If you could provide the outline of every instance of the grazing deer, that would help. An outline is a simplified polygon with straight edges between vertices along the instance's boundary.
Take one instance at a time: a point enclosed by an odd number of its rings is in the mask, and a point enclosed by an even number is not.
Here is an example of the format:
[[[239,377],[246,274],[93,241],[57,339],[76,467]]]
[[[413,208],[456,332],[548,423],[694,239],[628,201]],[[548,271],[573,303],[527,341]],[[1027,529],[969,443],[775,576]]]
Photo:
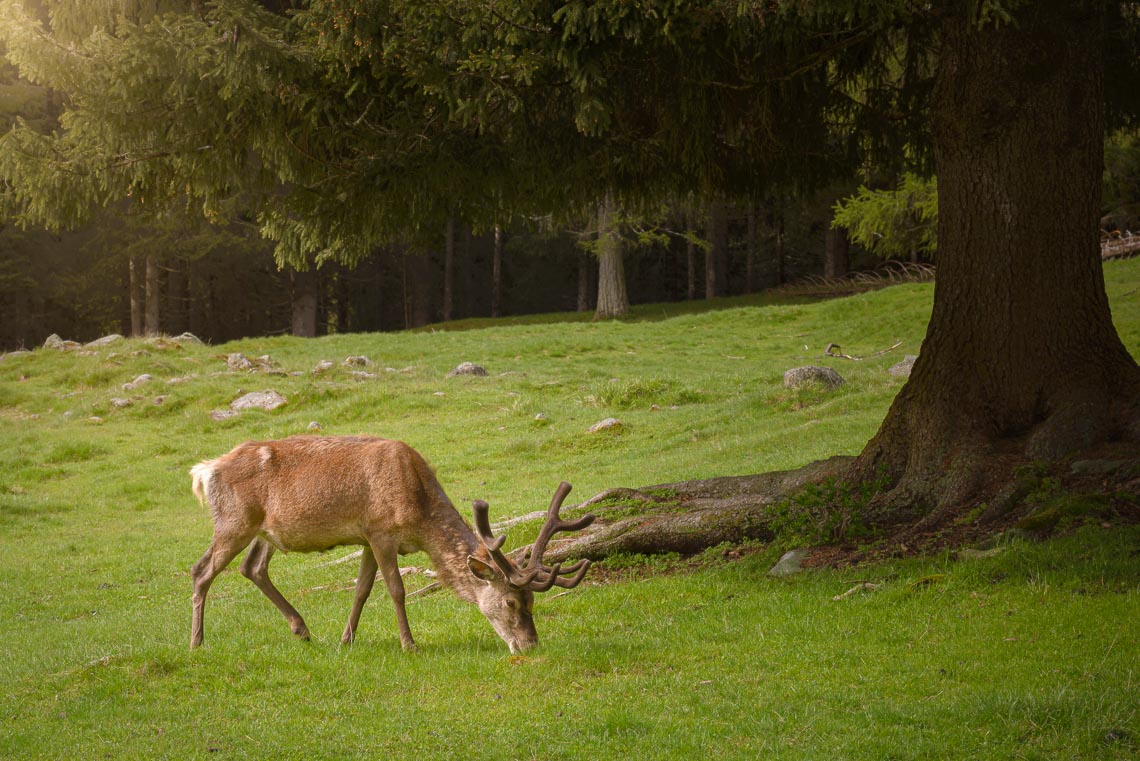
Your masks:
[[[276,441],[242,443],[224,456],[195,465],[191,470],[193,493],[210,508],[215,530],[208,550],[192,568],[193,594],[191,648],[202,644],[204,607],[210,583],[246,546],[250,548],[239,569],[278,607],[299,639],[310,637],[305,621],[268,578],[268,563],[276,550],[310,552],[346,545],[364,546],[351,613],[341,642],[352,643],[361,613],[379,569],[394,605],[403,649],[415,649],[405,610],[405,594],[396,555],[426,551],[441,581],[464,600],[476,604],[514,654],[538,644],[532,615],[535,592],[577,586],[589,568],[588,559],[568,567],[543,565],[542,556],[548,542],[557,531],[578,531],[593,522],[593,514],[574,521],[562,521],[557,513],[571,486],[563,481],[557,489],[526,566],[520,567],[500,550],[506,537],[493,537],[486,502],[474,501],[475,533],[447,498],[432,469],[418,452],[402,442],[366,437],[323,437],[297,436]]]

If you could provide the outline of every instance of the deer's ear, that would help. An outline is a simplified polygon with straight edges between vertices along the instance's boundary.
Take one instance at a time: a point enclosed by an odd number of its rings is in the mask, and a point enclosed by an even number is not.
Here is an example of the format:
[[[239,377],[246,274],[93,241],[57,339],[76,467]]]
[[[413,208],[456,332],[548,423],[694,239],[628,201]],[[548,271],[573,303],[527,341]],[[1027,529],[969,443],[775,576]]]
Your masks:
[[[472,573],[477,577],[488,582],[493,581],[497,578],[498,574],[495,568],[489,564],[470,554],[467,559],[468,566]]]

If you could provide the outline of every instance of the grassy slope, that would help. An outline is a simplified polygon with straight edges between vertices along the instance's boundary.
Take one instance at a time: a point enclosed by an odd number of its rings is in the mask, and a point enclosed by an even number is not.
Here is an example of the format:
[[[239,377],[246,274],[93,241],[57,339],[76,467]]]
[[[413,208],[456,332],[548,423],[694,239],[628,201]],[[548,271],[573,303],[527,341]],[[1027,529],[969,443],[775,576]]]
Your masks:
[[[485,497],[496,517],[541,509],[559,479],[570,480],[579,499],[608,487],[791,467],[835,453],[855,453],[875,430],[901,383],[884,371],[904,354],[918,352],[933,286],[917,284],[814,305],[735,300],[726,309],[669,316],[669,307],[645,307],[638,321],[600,324],[542,319],[461,332],[245,340],[222,346],[166,350],[128,341],[85,357],[42,350],[0,361],[0,673],[0,757],[471,757],[570,759],[622,755],[687,758],[711,752],[731,757],[993,758],[1128,758],[1140,752],[1140,558],[1140,531],[1089,527],[1056,544],[1010,546],[997,557],[967,562],[938,558],[776,581],[763,575],[779,549],[680,575],[582,587],[567,596],[540,600],[536,619],[544,645],[533,655],[512,659],[476,610],[444,594],[416,600],[409,611],[422,652],[412,657],[399,652],[390,606],[378,588],[353,649],[336,645],[350,604],[353,564],[329,564],[345,553],[280,558],[274,564],[276,582],[308,618],[315,642],[299,645],[268,601],[235,572],[223,575],[211,594],[206,649],[188,653],[189,567],[209,542],[209,519],[189,495],[187,468],[244,440],[302,433],[313,419],[328,433],[367,433],[405,439],[430,457],[456,504]],[[1134,354],[1140,353],[1140,260],[1105,265],[1118,331]],[[779,384],[785,368],[811,363],[835,366],[849,383],[832,395],[788,393]],[[287,395],[288,406],[218,423],[207,416],[243,391],[269,388]],[[233,351],[271,355],[291,375],[229,374],[217,356]],[[308,372],[318,360],[365,353],[380,365],[379,379],[359,381],[344,367],[318,377]],[[861,362],[819,359],[829,341],[856,356],[899,342],[899,350]],[[489,378],[445,378],[446,371],[465,359],[487,366]],[[610,415],[625,421],[620,435],[586,435],[587,426]],[[836,602],[830,599],[863,578],[883,583],[877,591]],[[119,387],[145,371],[157,379],[130,394]],[[109,400],[127,395],[136,401],[120,411]]]

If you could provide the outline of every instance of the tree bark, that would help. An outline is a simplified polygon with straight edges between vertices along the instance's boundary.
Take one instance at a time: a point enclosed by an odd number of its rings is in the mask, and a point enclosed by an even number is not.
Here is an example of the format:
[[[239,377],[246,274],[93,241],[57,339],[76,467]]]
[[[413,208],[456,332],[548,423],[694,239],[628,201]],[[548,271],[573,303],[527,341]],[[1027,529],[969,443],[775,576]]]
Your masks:
[[[442,318],[445,322],[453,319],[454,311],[453,305],[455,245],[455,220],[453,216],[449,216],[446,224],[445,235]]]
[[[776,280],[776,285],[782,285],[786,282],[785,261],[784,234],[784,220],[783,211],[781,210],[778,215],[776,222],[775,240]]]
[[[318,282],[319,276],[315,270],[310,269],[305,271],[289,270],[292,306],[291,331],[293,336],[302,337],[315,337],[317,333],[318,295]]]
[[[598,257],[599,261],[598,292],[595,319],[610,319],[623,316],[629,312],[629,303],[624,271],[622,242],[614,220],[615,207],[612,195],[607,195],[598,207]]]
[[[897,485],[879,506],[879,520],[934,524],[981,494],[1017,462],[1059,459],[1115,439],[1139,440],[1140,371],[1114,330],[1104,286],[1097,238],[1103,147],[1103,6],[1093,0],[1074,3],[1050,0],[1022,8],[1013,23],[981,26],[968,17],[946,17],[933,105],[935,153],[939,179],[939,265],[931,322],[911,376],[853,470],[855,478],[884,468]]]

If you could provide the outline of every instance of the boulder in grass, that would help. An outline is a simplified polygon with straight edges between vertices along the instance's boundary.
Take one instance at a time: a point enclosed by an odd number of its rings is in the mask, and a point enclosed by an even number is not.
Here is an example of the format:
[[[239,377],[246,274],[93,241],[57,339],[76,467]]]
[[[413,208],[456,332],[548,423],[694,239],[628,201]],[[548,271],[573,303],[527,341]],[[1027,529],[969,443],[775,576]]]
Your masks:
[[[64,351],[69,351],[77,349],[81,346],[78,342],[63,339],[57,334],[51,334],[44,342],[43,347]]]
[[[248,409],[259,409],[271,411],[287,403],[287,399],[274,390],[247,393],[230,403],[230,409],[238,412]]]
[[[488,374],[484,368],[471,362],[463,362],[448,373],[448,377],[464,375],[475,376],[487,376]]]
[[[905,355],[902,360],[888,369],[888,373],[892,375],[905,378],[910,376],[914,364],[917,358],[917,355]]]
[[[829,389],[833,389],[845,383],[844,379],[834,370],[828,367],[807,366],[790,369],[784,373],[784,386],[795,389],[810,385],[819,385]]]
[[[85,344],[84,349],[95,349],[102,348],[125,339],[121,334],[110,334],[94,340]]]
[[[611,417],[598,422],[591,426],[587,431],[587,433],[597,433],[606,430],[613,430],[620,429],[623,424],[621,420]]]

